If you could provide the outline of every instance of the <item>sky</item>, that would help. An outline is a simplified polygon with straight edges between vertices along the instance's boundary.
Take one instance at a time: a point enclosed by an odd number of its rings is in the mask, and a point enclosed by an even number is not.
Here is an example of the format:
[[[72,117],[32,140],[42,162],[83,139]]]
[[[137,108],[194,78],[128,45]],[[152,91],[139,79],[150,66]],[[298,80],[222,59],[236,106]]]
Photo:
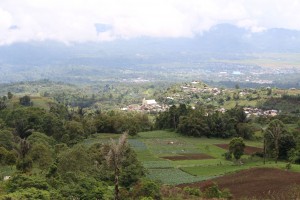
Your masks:
[[[193,37],[211,29],[215,25],[223,23],[229,23],[249,30],[253,32],[260,32],[272,28],[283,28],[296,30],[300,30],[300,0],[0,0],[0,45],[8,45],[18,42],[22,42],[52,40],[67,43],[73,43],[107,41],[112,41],[118,39],[129,39],[143,36],[165,38]]]

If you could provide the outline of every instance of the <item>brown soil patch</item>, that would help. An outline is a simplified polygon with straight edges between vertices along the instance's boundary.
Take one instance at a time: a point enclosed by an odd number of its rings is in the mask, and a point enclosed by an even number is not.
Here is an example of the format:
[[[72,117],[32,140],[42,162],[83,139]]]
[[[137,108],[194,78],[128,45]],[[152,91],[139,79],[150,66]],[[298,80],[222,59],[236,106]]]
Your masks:
[[[263,149],[258,147],[248,146],[246,146],[244,150],[244,152],[246,155],[250,155],[256,152],[263,152]],[[215,144],[215,146],[217,146],[226,150],[230,149],[229,148],[229,144]]]
[[[199,154],[181,154],[177,156],[168,156],[162,157],[162,158],[174,161],[179,160],[196,160],[209,159],[213,159],[215,158],[211,156],[206,154],[201,153]]]
[[[245,197],[247,198],[266,199],[270,198],[274,199],[291,199],[291,189],[297,185],[300,189],[300,173],[286,171],[278,169],[270,168],[251,168],[253,169],[244,170],[237,173],[232,174],[206,181],[188,184],[179,185],[179,187],[183,187],[187,186],[201,188],[202,190],[207,187],[213,184],[213,182],[217,183],[219,187],[223,189],[228,188],[232,194],[234,199],[241,199]]]

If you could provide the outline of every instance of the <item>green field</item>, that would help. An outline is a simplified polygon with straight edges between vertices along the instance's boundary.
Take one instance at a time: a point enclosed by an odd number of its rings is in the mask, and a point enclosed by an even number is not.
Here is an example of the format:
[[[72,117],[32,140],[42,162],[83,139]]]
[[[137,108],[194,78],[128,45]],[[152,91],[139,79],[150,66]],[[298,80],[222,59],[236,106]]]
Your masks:
[[[142,162],[148,173],[146,177],[156,180],[161,181],[162,183],[175,185],[183,183],[188,183],[205,180],[246,169],[257,167],[275,167],[284,169],[287,163],[280,162],[276,164],[272,161],[267,161],[265,165],[263,163],[263,159],[256,157],[252,157],[248,155],[244,155],[242,158],[242,164],[237,164],[233,161],[228,161],[221,155],[227,151],[218,147],[214,144],[228,144],[231,139],[215,139],[186,137],[170,131],[153,131],[149,132],[142,132],[133,138],[129,138],[129,143],[136,151],[138,159]],[[166,156],[175,156],[187,154],[199,154],[201,153],[214,157],[211,159],[179,160],[174,161],[162,158]],[[117,134],[99,134],[92,139],[84,141],[87,144],[91,144],[100,140],[105,141],[110,137],[116,138]],[[249,146],[262,147],[262,143],[258,141],[245,141],[246,145]],[[292,171],[300,171],[300,166],[293,164]]]

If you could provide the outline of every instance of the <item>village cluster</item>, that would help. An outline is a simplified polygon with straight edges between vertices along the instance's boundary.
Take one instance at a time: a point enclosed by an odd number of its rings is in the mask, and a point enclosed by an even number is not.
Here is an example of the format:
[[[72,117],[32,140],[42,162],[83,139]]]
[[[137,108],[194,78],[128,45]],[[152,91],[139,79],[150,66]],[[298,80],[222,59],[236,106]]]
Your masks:
[[[165,104],[159,104],[155,99],[151,99],[147,100],[144,97],[141,104],[135,104],[129,105],[126,107],[121,108],[122,111],[134,111],[152,113],[157,113],[162,112],[168,110],[170,106]],[[181,90],[189,96],[187,93],[209,93],[213,95],[220,95],[224,90],[217,88],[211,88],[204,85],[200,87],[195,86],[201,83],[197,81],[194,81],[189,84],[187,84],[180,86]],[[274,116],[278,115],[279,110],[264,110],[254,107],[243,107],[244,111],[248,118],[252,116]],[[174,94],[174,95],[166,97],[167,100],[173,100],[178,97],[182,99],[178,93]],[[227,110],[226,109],[222,107],[215,110],[223,113]],[[242,91],[238,94],[241,96],[245,96],[247,94],[248,94],[246,89],[246,91]],[[191,107],[194,108],[196,107]]]
[[[165,111],[170,107],[167,105],[163,104],[161,105],[156,102],[157,101],[153,99],[149,100],[146,100],[145,97],[142,101],[142,105],[134,104],[127,106],[128,107],[121,108],[121,110],[126,111],[139,111],[143,112],[156,113]]]

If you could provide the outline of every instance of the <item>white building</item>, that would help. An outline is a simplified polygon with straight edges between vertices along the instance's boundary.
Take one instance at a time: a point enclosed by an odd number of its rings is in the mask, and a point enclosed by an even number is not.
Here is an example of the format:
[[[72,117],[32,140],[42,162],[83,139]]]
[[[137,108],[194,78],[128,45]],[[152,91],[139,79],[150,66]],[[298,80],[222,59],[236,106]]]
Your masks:
[[[144,98],[142,102],[143,107],[144,106],[151,105],[157,105],[157,104],[156,100],[152,99],[153,100],[147,100]]]

